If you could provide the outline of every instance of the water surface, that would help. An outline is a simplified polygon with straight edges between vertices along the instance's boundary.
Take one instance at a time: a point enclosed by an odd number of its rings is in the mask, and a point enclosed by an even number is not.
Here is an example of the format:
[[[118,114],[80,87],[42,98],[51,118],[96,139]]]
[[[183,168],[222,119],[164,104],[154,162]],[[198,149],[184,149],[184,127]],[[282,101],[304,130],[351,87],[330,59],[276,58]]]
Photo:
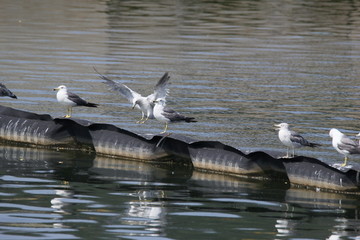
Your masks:
[[[42,0],[26,1],[1,0],[0,13],[0,81],[4,83],[18,96],[18,100],[2,97],[1,104],[23,110],[59,117],[64,115],[66,109],[56,103],[53,88],[63,84],[86,99],[101,104],[98,109],[74,108],[74,117],[110,124],[138,133],[159,133],[164,126],[153,120],[141,126],[135,123],[140,117],[121,96],[107,88],[93,71],[93,67],[112,78],[121,81],[140,93],[150,94],[155,83],[167,70],[171,76],[171,90],[167,105],[198,120],[196,124],[175,124],[170,126],[170,131],[203,140],[217,140],[243,150],[270,150],[285,151],[273,128],[273,123],[288,122],[305,137],[311,141],[323,144],[322,148],[298,150],[298,154],[318,158],[330,164],[342,161],[342,157],[332,149],[328,132],[333,126],[352,136],[358,133],[359,73],[360,65],[359,3],[355,1],[170,1],[46,1]],[[359,231],[358,213],[359,204],[357,196],[309,191],[293,188],[286,183],[245,180],[194,172],[182,166],[148,164],[101,158],[90,155],[75,153],[43,152],[29,149],[5,150],[1,162],[1,216],[0,230],[2,239],[110,239],[118,238],[135,239],[218,239],[223,237],[229,239],[338,239],[356,239]],[[354,157],[350,163],[355,165],[359,157]]]

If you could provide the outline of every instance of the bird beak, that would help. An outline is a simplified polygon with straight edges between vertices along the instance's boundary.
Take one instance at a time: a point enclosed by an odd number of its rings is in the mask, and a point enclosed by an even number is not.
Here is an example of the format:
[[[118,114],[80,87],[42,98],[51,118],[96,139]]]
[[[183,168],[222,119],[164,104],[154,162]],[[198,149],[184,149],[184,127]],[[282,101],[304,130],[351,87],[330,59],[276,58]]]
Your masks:
[[[137,104],[136,102],[134,105],[133,103],[132,109],[134,109]]]
[[[55,91],[59,90],[59,88],[54,88],[53,91]]]
[[[274,129],[279,130],[280,128],[280,124],[274,124],[274,127],[277,127]]]

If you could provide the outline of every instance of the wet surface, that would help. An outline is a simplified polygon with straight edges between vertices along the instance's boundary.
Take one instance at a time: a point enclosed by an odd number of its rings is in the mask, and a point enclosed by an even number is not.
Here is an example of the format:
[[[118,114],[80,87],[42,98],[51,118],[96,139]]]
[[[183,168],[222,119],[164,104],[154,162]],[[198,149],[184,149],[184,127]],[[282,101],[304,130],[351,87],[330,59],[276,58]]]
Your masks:
[[[143,134],[157,134],[164,125],[153,120],[141,125],[135,123],[141,116],[118,94],[109,90],[93,70],[94,66],[102,73],[129,86],[140,93],[149,94],[157,80],[168,70],[171,77],[170,94],[167,104],[182,113],[196,118],[199,122],[192,124],[173,124],[169,131],[202,140],[216,140],[243,150],[286,150],[278,140],[273,123],[288,122],[308,140],[322,144],[321,148],[297,150],[298,154],[320,159],[330,164],[342,161],[342,156],[332,148],[328,132],[334,126],[350,136],[358,134],[359,76],[360,51],[358,2],[340,1],[303,1],[291,2],[261,1],[158,1],[154,2],[132,1],[39,1],[2,1],[0,12],[0,80],[17,95],[19,99],[1,98],[1,104],[23,110],[60,117],[66,113],[64,107],[57,104],[53,88],[65,83],[69,89],[90,101],[101,104],[98,109],[74,108],[74,117],[110,124]],[[131,239],[158,237],[173,239],[198,238],[217,239],[227,233],[229,239],[238,237],[263,239],[276,238],[303,238],[324,239],[337,234],[354,240],[358,234],[358,197],[290,189],[283,182],[278,186],[273,184],[230,181],[234,188],[219,187],[215,192],[211,180],[194,183],[187,170],[178,172],[167,167],[148,169],[147,174],[153,176],[164,173],[166,178],[132,179],[111,171],[97,179],[89,169],[94,168],[94,156],[71,157],[67,155],[56,158],[47,155],[40,160],[35,156],[24,162],[20,156],[10,161],[3,160],[1,178],[3,190],[2,209],[6,222],[1,225],[2,233],[11,239],[65,239],[86,238],[95,234],[100,238],[125,237]],[[65,200],[65,210],[56,213],[52,199]],[[359,157],[354,156],[349,163],[355,165]],[[134,169],[143,167],[135,164]]]

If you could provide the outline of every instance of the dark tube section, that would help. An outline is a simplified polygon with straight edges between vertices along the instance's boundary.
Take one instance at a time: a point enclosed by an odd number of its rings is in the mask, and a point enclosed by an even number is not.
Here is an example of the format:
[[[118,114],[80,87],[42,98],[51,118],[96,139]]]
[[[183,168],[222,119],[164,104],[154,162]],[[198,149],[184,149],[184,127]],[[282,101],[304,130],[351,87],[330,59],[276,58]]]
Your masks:
[[[94,123],[79,119],[53,118],[49,115],[42,115],[0,106],[0,140],[9,144],[47,148],[80,150],[94,153],[99,156],[103,155],[116,158],[125,158],[142,161],[176,161],[181,160],[199,172],[209,173],[213,172],[231,176],[249,177],[263,180],[270,179],[275,179],[286,182],[292,185],[304,186],[316,189],[325,189],[337,191],[359,192],[359,170],[353,169],[339,170],[317,159],[300,156],[293,158],[280,158],[277,153],[258,151],[246,154],[235,148],[216,141],[201,141],[181,135],[174,134],[164,135],[143,135],[134,133],[109,124]]]

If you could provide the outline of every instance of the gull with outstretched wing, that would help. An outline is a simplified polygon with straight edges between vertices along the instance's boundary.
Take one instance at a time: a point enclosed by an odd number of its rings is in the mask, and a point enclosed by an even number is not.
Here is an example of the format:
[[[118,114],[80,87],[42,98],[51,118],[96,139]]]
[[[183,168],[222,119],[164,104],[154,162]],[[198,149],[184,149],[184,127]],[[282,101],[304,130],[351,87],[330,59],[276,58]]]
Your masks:
[[[140,120],[136,123],[145,123],[149,119],[154,119],[153,109],[154,107],[154,101],[159,98],[165,99],[169,91],[167,87],[170,77],[167,71],[164,75],[163,75],[157,83],[154,88],[154,92],[146,97],[145,97],[138,93],[134,91],[124,84],[115,81],[101,74],[94,68],[95,71],[99,74],[100,78],[106,81],[105,83],[111,87],[111,89],[117,91],[123,96],[132,104],[132,108],[137,108],[141,110],[142,116]]]

